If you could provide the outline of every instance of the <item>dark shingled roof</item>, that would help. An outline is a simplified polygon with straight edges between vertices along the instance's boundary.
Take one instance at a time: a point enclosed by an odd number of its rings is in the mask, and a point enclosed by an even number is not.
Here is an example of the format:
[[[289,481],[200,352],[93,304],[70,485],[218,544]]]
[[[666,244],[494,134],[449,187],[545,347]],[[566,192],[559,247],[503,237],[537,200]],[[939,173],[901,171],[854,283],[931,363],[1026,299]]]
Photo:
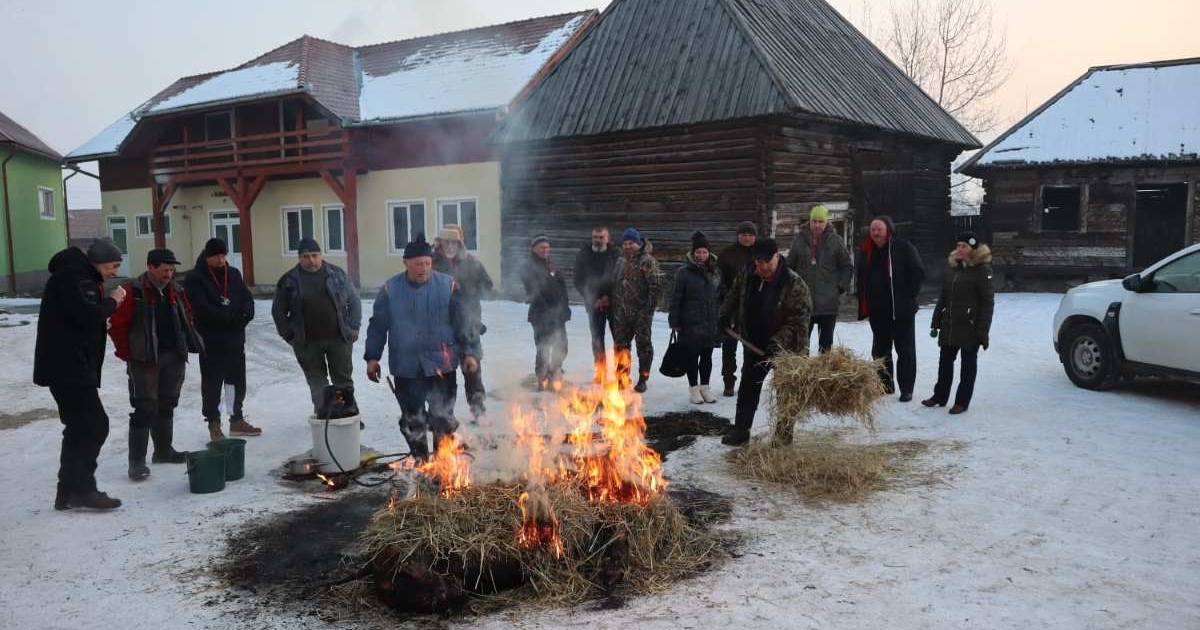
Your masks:
[[[58,161],[64,157],[27,129],[0,112],[0,144],[11,143],[27,151]]]
[[[549,74],[518,105],[497,138],[511,142],[594,134],[785,113],[805,113],[974,148],[981,144],[916,85],[879,50],[823,0],[614,0],[598,22]]]

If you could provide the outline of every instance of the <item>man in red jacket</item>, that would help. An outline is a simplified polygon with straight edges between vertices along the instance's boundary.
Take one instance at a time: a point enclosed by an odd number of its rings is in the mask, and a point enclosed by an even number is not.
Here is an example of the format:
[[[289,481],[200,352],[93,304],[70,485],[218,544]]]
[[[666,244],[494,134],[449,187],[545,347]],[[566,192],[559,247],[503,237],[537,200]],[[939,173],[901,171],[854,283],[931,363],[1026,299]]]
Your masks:
[[[174,281],[175,267],[180,263],[169,249],[154,249],[147,254],[147,272],[124,286],[129,296],[111,317],[109,333],[114,343],[117,357],[126,361],[131,405],[129,436],[129,477],[136,481],[145,479],[151,472],[145,461],[148,443],[152,438],[154,446],[152,463],[183,463],[187,455],[172,448],[174,410],[177,405],[185,373],[188,352],[202,352],[203,343],[195,329],[191,306],[182,288]]]

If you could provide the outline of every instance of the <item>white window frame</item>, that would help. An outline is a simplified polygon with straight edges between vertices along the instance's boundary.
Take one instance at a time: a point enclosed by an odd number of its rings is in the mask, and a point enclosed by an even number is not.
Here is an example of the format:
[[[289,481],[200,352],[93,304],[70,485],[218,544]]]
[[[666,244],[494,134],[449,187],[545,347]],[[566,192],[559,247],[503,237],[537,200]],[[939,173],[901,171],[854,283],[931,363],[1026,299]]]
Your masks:
[[[153,213],[140,213],[133,215],[133,235],[135,239],[142,240],[154,239],[153,224]],[[164,234],[164,238],[168,238],[172,236],[172,230],[173,222],[170,218],[170,211],[165,211],[163,215],[165,227]],[[140,231],[139,220],[139,219],[145,216],[148,220],[149,231],[144,234]]]
[[[126,216],[122,215],[110,215],[105,217],[105,235],[109,238],[115,240],[112,234],[114,224],[119,223],[121,228],[125,231],[125,250],[122,252],[123,256],[128,256],[129,234],[129,222]]]
[[[429,205],[425,199],[391,199],[385,201],[387,224],[387,255],[393,257],[403,256],[404,247],[397,249],[395,245],[395,233],[393,214],[397,207],[404,206],[406,223],[410,221],[410,209],[412,204],[419,204],[423,205],[424,218],[427,222]],[[416,231],[410,222],[408,226],[411,237],[418,233],[425,232],[425,225],[421,225]]]
[[[57,219],[56,206],[56,202],[53,188],[38,186],[37,189],[38,195],[39,215],[41,219],[53,221]],[[45,202],[45,194],[50,193],[50,199],[48,207]]]
[[[335,254],[346,254],[345,210],[343,204],[322,204],[321,210],[325,252]],[[340,218],[340,234],[342,243],[340,248],[333,248],[329,241],[330,236],[329,229],[329,215],[334,211],[338,211]]]
[[[468,196],[451,197],[439,198],[435,200],[435,205],[437,209],[437,229],[440,230],[446,224],[443,214],[443,204],[460,204],[463,202],[473,202],[475,205],[475,223],[476,245],[476,249],[468,249],[467,251],[473,254],[477,254],[480,250],[482,243],[482,234],[480,230],[480,205],[478,197]],[[461,226],[461,206],[458,211],[459,217],[456,223]],[[464,225],[464,239],[466,230]]]
[[[305,210],[309,211],[312,218],[313,228],[313,233],[310,238],[317,239],[317,225],[315,208],[311,205],[281,206],[281,248],[283,256],[295,256],[299,254],[298,250],[288,250],[288,215],[293,212],[301,213]],[[303,233],[303,222],[301,217],[300,226],[301,234],[297,242],[305,237]]]

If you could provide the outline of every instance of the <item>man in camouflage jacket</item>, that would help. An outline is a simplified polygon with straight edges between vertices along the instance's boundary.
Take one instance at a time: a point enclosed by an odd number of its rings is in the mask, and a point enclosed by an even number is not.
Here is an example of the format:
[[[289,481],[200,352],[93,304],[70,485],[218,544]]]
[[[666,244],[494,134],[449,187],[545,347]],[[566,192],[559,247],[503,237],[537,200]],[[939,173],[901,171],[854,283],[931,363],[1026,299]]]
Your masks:
[[[612,327],[614,348],[616,353],[618,380],[623,383],[629,382],[630,363],[629,352],[636,338],[639,367],[639,378],[634,389],[640,393],[645,391],[654,353],[651,337],[651,329],[654,313],[663,294],[662,277],[657,261],[651,256],[652,247],[635,228],[628,228],[622,236],[622,255],[615,264],[611,299],[613,311]]]

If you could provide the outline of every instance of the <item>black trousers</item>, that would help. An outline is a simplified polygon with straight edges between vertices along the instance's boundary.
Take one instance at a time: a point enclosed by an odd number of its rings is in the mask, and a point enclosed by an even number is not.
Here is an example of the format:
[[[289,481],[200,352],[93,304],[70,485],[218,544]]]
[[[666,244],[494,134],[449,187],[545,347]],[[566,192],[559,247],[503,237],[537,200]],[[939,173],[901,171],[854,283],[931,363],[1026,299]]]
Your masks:
[[[153,429],[164,421],[173,419],[173,412],[177,405],[186,370],[186,360],[173,351],[159,357],[158,362],[153,364],[134,361],[127,362],[127,368],[130,403],[133,409],[130,415],[130,429]]]
[[[743,352],[743,364],[741,376],[741,382],[738,386],[735,417],[735,429],[749,431],[751,427],[760,401],[763,384],[771,369],[771,365],[767,358],[759,355],[744,347]]]
[[[587,310],[594,363],[597,365],[604,365],[607,363],[606,358],[606,330],[610,325],[610,316],[608,310],[600,310],[591,309]]]
[[[872,358],[884,358],[884,365],[879,374],[882,381],[890,389],[894,388],[893,384],[898,378],[899,390],[902,394],[912,394],[915,383],[917,364],[915,338],[915,318],[894,320],[889,317],[876,317],[872,316],[869,321],[873,333]],[[892,351],[894,347],[897,365],[893,366]]]
[[[964,347],[948,346],[941,346],[940,351],[938,377],[933,397],[935,401],[943,404],[948,401],[953,378],[954,366],[956,356],[961,350],[962,358],[960,381],[955,398],[955,404],[965,408],[969,406],[973,393],[977,372],[977,365],[979,346]]]
[[[722,355],[722,377],[727,382],[736,378],[737,368],[737,360],[736,355],[739,343],[736,339],[731,338],[722,332],[722,341],[721,345]]]
[[[686,375],[690,386],[703,385],[709,385],[713,366],[712,358],[713,348],[711,344],[702,344],[698,346],[688,346],[689,358],[686,363],[687,367]]]
[[[78,386],[53,386],[49,388],[57,404],[60,420],[64,425],[60,456],[60,466],[58,476],[60,490],[69,493],[86,493],[96,490],[95,472],[98,456],[109,432],[109,419],[99,398],[97,388]]]
[[[565,323],[545,325],[534,325],[533,329],[535,345],[535,374],[540,384],[548,385],[550,381],[562,380],[562,365],[567,355],[568,347]]]
[[[819,329],[818,340],[819,353],[827,353],[832,347],[837,316],[835,315],[823,315],[821,316],[811,316],[810,341],[812,332]]]
[[[401,409],[400,429],[406,440],[413,456],[422,457],[430,453],[426,438],[428,432],[432,430],[435,448],[442,436],[454,432],[459,426],[453,414],[457,393],[456,373],[452,372],[442,377],[395,378],[396,397]]]
[[[243,405],[246,394],[246,360],[244,347],[232,348],[210,349],[199,357],[201,377],[202,413],[206,421],[221,421],[220,405],[224,384],[228,383],[234,386],[233,412],[230,421],[243,418]]]

